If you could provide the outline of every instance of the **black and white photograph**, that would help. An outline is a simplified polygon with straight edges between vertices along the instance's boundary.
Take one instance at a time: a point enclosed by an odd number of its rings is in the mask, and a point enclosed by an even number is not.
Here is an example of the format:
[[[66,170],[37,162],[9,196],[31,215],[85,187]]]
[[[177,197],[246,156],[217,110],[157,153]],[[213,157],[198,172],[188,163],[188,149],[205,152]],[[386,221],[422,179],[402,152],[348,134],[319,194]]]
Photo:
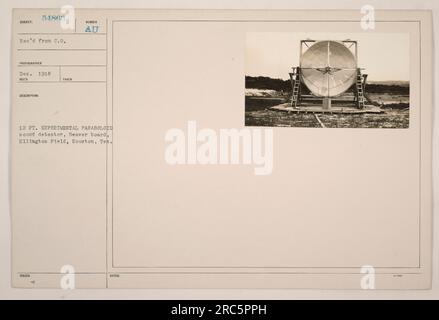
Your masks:
[[[402,33],[362,33],[340,34],[265,32],[253,32],[246,35],[245,126],[339,128],[409,128],[410,108],[410,76],[409,35]]]

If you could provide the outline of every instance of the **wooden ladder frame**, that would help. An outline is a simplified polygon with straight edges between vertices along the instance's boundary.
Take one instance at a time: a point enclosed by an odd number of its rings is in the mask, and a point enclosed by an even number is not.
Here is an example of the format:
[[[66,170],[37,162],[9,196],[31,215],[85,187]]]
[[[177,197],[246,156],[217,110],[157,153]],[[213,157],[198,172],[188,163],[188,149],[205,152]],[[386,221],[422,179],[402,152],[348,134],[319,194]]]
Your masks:
[[[301,90],[300,67],[292,67],[293,70],[290,74],[289,72],[292,88],[291,107],[296,108],[298,105],[301,99],[300,100]]]

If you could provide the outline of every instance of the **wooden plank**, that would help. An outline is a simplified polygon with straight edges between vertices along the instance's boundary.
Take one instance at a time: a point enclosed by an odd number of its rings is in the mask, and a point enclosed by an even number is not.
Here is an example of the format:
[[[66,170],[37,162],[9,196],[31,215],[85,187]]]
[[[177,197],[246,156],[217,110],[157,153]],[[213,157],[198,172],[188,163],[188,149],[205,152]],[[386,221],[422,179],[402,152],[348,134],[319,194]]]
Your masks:
[[[317,120],[322,128],[326,128],[326,127],[320,119],[317,114],[318,113],[314,113],[314,115]]]

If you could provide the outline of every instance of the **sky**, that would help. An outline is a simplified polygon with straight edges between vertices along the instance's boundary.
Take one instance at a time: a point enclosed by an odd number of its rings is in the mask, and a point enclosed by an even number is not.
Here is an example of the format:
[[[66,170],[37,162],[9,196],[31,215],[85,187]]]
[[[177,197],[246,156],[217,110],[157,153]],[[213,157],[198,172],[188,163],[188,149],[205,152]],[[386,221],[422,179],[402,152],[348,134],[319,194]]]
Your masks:
[[[299,65],[300,44],[300,40],[312,39],[315,40],[345,40],[349,39],[358,41],[358,67],[366,69],[362,72],[368,74],[368,81],[409,81],[410,77],[409,64],[410,59],[409,54],[409,33],[294,33],[272,32],[252,32],[246,34],[246,76],[265,76],[273,78],[289,79],[289,74],[291,67]]]

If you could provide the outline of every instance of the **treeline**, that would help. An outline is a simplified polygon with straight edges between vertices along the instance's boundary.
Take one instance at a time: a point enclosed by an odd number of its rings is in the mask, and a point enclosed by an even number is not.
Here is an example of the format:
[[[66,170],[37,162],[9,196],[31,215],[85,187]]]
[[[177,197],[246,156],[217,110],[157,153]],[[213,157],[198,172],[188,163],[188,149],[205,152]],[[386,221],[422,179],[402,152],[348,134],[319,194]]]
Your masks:
[[[245,76],[245,87],[251,89],[263,89],[274,90],[278,91],[291,92],[292,89],[290,80],[275,79],[268,77],[259,77]],[[366,93],[383,93],[404,95],[408,95],[410,89],[408,85],[383,84],[367,83],[366,86]],[[355,88],[352,86],[350,90],[351,91]],[[306,88],[303,88],[306,93]]]
[[[245,87],[251,89],[266,89],[280,91],[291,91],[291,81],[289,80],[275,79],[268,77],[256,77],[246,76],[245,79]]]
[[[376,84],[370,84],[366,83],[366,92],[373,93],[383,93],[394,94],[405,95],[409,95],[410,86],[396,85]]]

